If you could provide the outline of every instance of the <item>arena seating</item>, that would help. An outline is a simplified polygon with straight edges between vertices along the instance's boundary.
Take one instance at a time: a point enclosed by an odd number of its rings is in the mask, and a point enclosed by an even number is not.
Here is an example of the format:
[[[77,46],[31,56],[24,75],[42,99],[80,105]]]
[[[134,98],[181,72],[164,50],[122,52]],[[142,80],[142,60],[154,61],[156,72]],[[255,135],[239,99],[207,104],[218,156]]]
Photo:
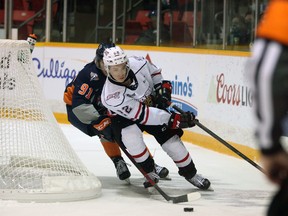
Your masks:
[[[13,14],[12,18],[13,22],[13,28],[17,28],[24,22],[28,19],[35,15],[35,13],[36,13],[45,7],[45,4],[46,0],[29,0],[31,1],[23,0],[13,0]],[[45,18],[45,11],[42,12],[44,13],[42,13],[20,28],[18,30],[18,39],[26,39],[28,34],[32,33],[33,31],[34,24],[38,22],[42,22]],[[5,1],[1,0],[0,19],[0,27],[4,27],[4,2]],[[58,9],[58,3],[54,3],[52,9],[52,15],[54,18],[56,14]],[[3,4],[3,9],[2,7]]]

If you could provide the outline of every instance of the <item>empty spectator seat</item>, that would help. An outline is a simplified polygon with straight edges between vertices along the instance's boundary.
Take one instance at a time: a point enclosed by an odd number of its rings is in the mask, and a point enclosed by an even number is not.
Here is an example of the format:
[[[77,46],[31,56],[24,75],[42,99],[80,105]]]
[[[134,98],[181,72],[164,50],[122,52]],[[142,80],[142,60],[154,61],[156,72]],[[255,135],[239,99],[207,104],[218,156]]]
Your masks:
[[[143,30],[147,29],[148,27],[149,22],[150,24],[150,18],[148,17],[149,13],[149,11],[147,10],[139,10],[136,15],[135,19],[129,20],[126,21],[126,23],[132,22],[133,23],[137,22],[141,24]]]
[[[35,12],[34,11],[22,10],[13,10],[13,18],[12,16],[13,22],[13,27],[17,27],[22,23],[31,17],[34,16]],[[33,28],[34,20],[32,20],[29,22],[21,28],[17,30],[19,30],[18,35],[18,39],[26,39],[28,35],[28,34],[33,32]],[[4,25],[4,10],[0,10],[0,25]]]
[[[186,22],[180,21],[175,21],[174,23],[173,21],[172,32],[172,41],[174,44],[181,43],[189,44],[193,42],[192,37],[192,35]]]
[[[135,19],[129,20],[126,21],[125,34],[126,34],[125,39],[125,43],[128,44],[133,44],[137,39],[142,32],[146,30],[151,22],[150,18],[148,17],[149,13],[149,10],[139,10],[136,15]]]
[[[151,21],[149,17],[148,18],[149,13],[149,10],[139,10],[137,13],[135,20],[140,22],[141,24],[143,29],[147,29],[148,25],[150,22]]]
[[[31,17],[34,16],[35,12],[34,11],[22,10],[14,10],[13,13],[13,26],[18,26],[22,23],[24,22]],[[22,27],[18,29],[18,39],[26,39],[28,35],[28,34],[33,33],[34,18],[32,20]]]
[[[125,43],[128,44],[134,44],[134,43],[142,32],[143,32],[143,29],[141,23],[137,21],[131,22],[126,22],[126,26],[125,30],[126,28],[125,34],[126,32]]]
[[[181,21],[186,22],[189,27],[192,27],[193,25],[194,19],[193,12],[191,11],[184,11],[183,14]]]
[[[24,4],[23,0],[13,0],[13,10],[23,10],[24,8],[23,2]]]
[[[36,13],[43,9],[46,5],[46,0],[31,0],[30,2],[30,6],[31,10],[35,11]],[[52,5],[52,17],[54,18],[56,16],[58,9],[58,4],[60,3],[56,2]],[[37,17],[35,19],[36,22],[40,22],[44,20],[46,15],[46,11],[44,9],[43,12]]]
[[[0,26],[3,26],[4,24],[4,11],[2,8],[0,11]]]
[[[179,12],[180,11],[168,11],[164,13],[164,24],[168,26],[170,26],[172,20],[172,23],[178,21],[179,21],[181,20],[178,20]]]
[[[136,21],[137,22],[127,22],[126,25],[126,34],[130,34],[137,35],[141,34],[143,30],[141,23]]]

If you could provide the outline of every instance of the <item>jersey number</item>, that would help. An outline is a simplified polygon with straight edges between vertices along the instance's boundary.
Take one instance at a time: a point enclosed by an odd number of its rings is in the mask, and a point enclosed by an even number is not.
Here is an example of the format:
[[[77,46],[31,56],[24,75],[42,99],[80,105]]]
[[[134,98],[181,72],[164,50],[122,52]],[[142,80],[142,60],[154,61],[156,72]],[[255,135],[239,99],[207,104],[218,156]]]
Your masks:
[[[93,89],[91,87],[89,88],[89,85],[85,83],[83,84],[82,84],[79,91],[77,92],[81,95],[85,95],[85,98],[90,99],[91,95],[93,91]],[[89,89],[88,93],[86,95],[86,93],[88,89]]]
[[[130,113],[132,109],[132,107],[127,106],[123,106],[125,107],[122,107],[122,111],[123,109],[126,113]]]

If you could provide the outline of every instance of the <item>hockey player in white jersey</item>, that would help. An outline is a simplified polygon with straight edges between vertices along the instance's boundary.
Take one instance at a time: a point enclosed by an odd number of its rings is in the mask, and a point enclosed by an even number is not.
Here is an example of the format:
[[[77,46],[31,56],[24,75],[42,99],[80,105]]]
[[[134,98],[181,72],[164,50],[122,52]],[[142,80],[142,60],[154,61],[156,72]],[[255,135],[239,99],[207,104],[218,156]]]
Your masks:
[[[171,113],[166,110],[167,106],[167,101],[171,100],[172,87],[170,81],[164,81],[160,69],[142,57],[128,57],[120,47],[116,46],[105,50],[103,57],[104,65],[107,72],[108,76],[102,91],[101,100],[104,106],[108,108],[114,116],[111,119],[113,125],[114,139],[126,147],[130,154],[135,160],[154,181],[158,182],[159,178],[156,174],[154,168],[154,160],[150,155],[144,142],[143,135],[143,130],[154,136],[163,149],[171,158],[179,169],[178,173],[195,186],[206,191],[210,186],[210,181],[198,175],[193,161],[189,153],[180,138],[183,134],[182,128],[194,127],[193,121],[195,117],[192,113],[186,112],[185,114]],[[143,187],[148,187],[152,185],[146,180]]]

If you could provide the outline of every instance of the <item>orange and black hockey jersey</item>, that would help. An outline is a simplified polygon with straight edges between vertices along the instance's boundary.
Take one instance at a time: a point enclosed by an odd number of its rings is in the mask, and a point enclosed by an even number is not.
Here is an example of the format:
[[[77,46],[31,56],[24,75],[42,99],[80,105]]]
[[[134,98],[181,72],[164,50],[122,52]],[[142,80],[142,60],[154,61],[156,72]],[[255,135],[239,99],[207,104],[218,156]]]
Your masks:
[[[101,103],[101,97],[102,89],[106,79],[106,77],[99,68],[98,69],[93,61],[89,63],[81,70],[73,81],[67,85],[64,94],[64,102],[68,105],[66,106],[71,106],[73,112],[81,122],[85,124],[89,124],[96,119],[101,115],[106,114],[107,110]]]

